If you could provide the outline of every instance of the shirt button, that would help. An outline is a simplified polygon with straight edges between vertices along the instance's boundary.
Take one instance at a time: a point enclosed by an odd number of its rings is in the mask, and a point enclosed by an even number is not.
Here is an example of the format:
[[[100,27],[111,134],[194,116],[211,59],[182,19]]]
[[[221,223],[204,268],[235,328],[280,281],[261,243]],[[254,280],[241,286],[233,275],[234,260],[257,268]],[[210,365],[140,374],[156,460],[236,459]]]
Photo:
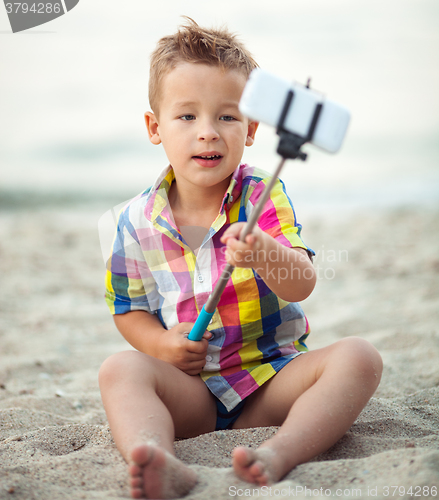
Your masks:
[[[200,283],[204,281],[204,279],[202,275],[200,275],[202,274],[198,275],[198,280]]]
[[[207,362],[211,362],[213,358],[211,357],[213,356],[207,355],[205,359],[206,359]]]

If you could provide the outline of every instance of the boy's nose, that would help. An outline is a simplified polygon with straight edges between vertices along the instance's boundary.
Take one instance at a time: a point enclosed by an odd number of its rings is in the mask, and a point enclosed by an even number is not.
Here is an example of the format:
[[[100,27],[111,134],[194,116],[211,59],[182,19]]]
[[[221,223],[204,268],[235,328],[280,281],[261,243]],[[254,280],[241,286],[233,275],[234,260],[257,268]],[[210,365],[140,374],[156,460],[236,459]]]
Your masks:
[[[212,123],[206,123],[206,122],[202,124],[201,125],[198,132],[198,140],[203,141],[209,142],[218,140],[219,138],[219,134],[215,127],[214,127]]]

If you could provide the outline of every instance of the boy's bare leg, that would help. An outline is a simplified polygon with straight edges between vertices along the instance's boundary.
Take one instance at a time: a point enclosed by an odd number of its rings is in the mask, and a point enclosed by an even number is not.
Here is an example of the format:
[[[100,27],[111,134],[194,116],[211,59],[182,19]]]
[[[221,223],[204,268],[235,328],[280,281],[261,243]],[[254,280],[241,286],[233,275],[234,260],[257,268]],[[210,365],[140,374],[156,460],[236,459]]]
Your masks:
[[[236,448],[233,453],[233,464],[236,474],[243,479],[262,486],[279,480],[297,465],[305,462],[330,448],[334,444],[346,433],[369,400],[378,386],[382,371],[381,357],[373,346],[360,338],[351,337],[342,340],[328,347],[304,354],[293,360],[268,382],[250,396],[242,413],[235,423],[234,428],[278,425],[282,425],[277,434],[255,450],[243,447]]]
[[[130,466],[131,484],[131,494],[133,498],[174,498],[185,495],[196,483],[196,475],[194,471],[175,458],[173,444],[175,435],[182,437],[190,437],[214,430],[216,419],[216,407],[214,399],[199,376],[190,376],[170,364],[136,351],[127,351],[114,355],[105,361],[100,371],[99,380],[103,401],[114,440],[119,450]]]

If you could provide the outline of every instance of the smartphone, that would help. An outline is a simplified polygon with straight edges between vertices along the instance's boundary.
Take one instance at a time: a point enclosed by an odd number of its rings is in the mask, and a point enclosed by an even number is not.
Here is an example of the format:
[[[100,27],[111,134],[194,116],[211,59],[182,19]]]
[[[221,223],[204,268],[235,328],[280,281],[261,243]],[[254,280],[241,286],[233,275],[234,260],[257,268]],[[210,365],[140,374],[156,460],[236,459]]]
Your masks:
[[[253,120],[267,124],[277,128],[283,111],[288,94],[292,91],[293,97],[284,121],[283,126],[286,130],[303,138],[307,138],[317,105],[322,103],[322,108],[310,143],[330,153],[335,153],[340,149],[347,130],[350,119],[350,113],[348,109],[333,101],[324,98],[324,95],[298,83],[292,83],[288,81],[259,68],[255,68],[252,72],[244,89],[239,105],[240,111],[246,116]]]

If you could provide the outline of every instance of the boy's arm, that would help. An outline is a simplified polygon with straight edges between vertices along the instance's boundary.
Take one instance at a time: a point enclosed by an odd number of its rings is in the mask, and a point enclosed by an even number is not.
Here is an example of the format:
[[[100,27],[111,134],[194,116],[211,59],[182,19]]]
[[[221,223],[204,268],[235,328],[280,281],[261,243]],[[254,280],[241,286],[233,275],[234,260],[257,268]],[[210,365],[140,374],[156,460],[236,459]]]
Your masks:
[[[226,256],[228,262],[237,267],[253,268],[275,294],[282,299],[289,302],[299,302],[307,298],[313,290],[316,282],[316,272],[306,251],[300,247],[290,248],[286,247],[277,241],[271,236],[255,226],[252,233],[248,235],[245,242],[239,241],[239,234],[246,223],[235,223],[230,226],[220,240],[227,245]]]
[[[289,302],[299,302],[306,299],[312,292],[316,283],[316,272],[309,256],[306,250],[300,247],[288,248],[278,242],[268,234],[261,231],[267,241],[264,254],[268,257],[258,261],[255,267],[255,270],[273,292],[281,298]],[[280,258],[270,259],[270,255],[280,255]]]
[[[180,323],[169,330],[165,329],[156,315],[143,311],[132,311],[127,313],[113,316],[117,328],[127,341],[137,350],[173,365],[190,375],[195,375],[201,372],[205,364],[205,360],[208,344],[207,339],[212,335],[207,331],[200,342],[188,341],[186,333],[190,331],[194,323]]]
[[[161,336],[165,330],[157,316],[144,311],[132,311],[124,314],[115,314],[113,317],[116,326],[125,339],[136,349],[147,354],[157,357],[156,353],[161,350],[160,346]]]

